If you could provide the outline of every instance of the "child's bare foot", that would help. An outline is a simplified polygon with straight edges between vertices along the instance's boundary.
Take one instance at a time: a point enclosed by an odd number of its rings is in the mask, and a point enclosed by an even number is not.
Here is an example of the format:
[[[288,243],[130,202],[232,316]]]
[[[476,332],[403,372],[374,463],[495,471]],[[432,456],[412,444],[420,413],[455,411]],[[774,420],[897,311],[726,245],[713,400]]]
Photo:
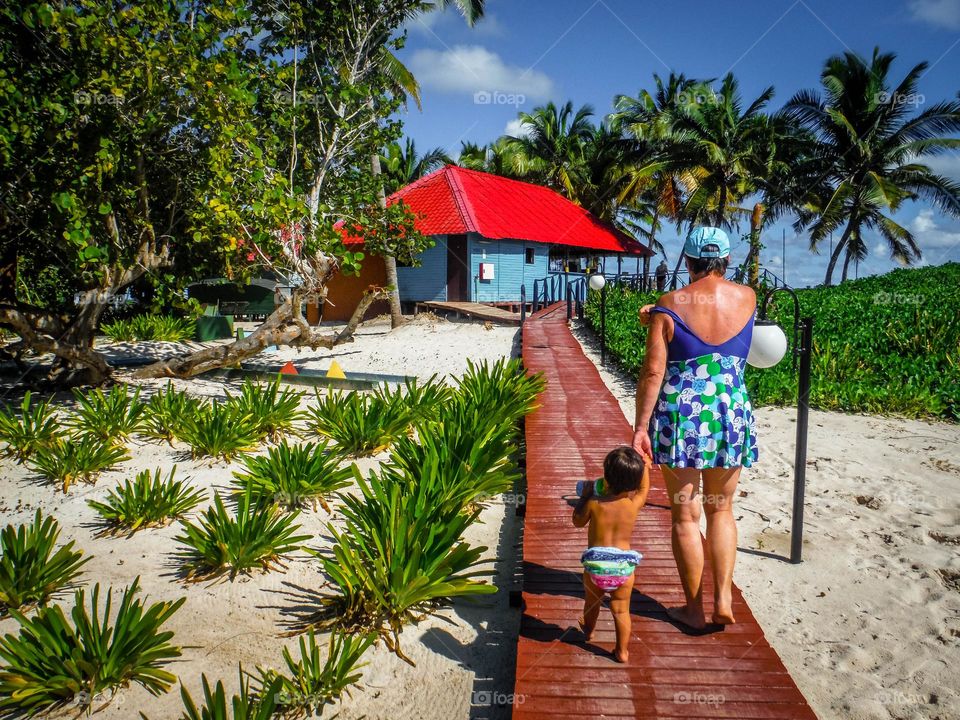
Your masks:
[[[578,625],[581,631],[584,635],[587,641],[591,641],[593,638],[595,627],[588,627],[585,622],[584,618],[581,616],[578,620]]]
[[[721,590],[714,603],[714,611],[712,617],[712,622],[716,624],[726,625],[735,623],[735,620],[732,609],[732,597],[730,591],[724,592]]]
[[[692,611],[686,606],[674,608],[667,608],[666,611],[669,618],[677,622],[697,630],[703,630],[706,626],[706,621],[702,610],[696,611]]]
[[[621,650],[619,649],[615,649],[613,654],[614,658],[617,662],[623,663],[627,663],[629,660],[629,651],[625,649]]]

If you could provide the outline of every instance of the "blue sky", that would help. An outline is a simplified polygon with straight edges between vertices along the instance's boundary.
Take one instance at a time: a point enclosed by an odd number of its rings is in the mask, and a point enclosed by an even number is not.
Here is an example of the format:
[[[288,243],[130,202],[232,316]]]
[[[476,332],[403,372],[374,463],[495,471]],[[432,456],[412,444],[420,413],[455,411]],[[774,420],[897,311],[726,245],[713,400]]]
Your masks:
[[[875,45],[899,55],[892,76],[897,82],[912,65],[925,60],[931,65],[921,80],[917,107],[955,96],[960,88],[960,0],[741,0],[735,3],[676,1],[667,4],[635,0],[488,0],[486,17],[471,29],[455,11],[433,12],[410,24],[407,44],[399,55],[421,83],[423,111],[412,104],[404,116],[406,133],[415,140],[420,152],[439,145],[455,156],[463,139],[483,144],[506,132],[515,132],[517,111],[530,111],[549,100],[593,105],[598,119],[610,111],[615,94],[635,95],[640,88],[652,88],[653,72],[665,76],[672,70],[694,77],[720,77],[730,70],[738,77],[745,100],[750,101],[770,84],[777,90],[771,107],[776,109],[800,89],[817,87],[822,63],[829,56],[849,49],[868,56]],[[828,253],[811,254],[806,237],[797,237],[786,220],[767,227],[763,262],[779,273],[784,257],[781,251],[782,229],[786,229],[786,280],[797,287],[822,282]],[[905,206],[895,217],[914,231],[929,265],[960,260],[960,220],[940,215],[921,203]],[[870,257],[859,266],[859,275],[885,272],[896,266],[878,237],[869,239]],[[937,171],[960,180],[960,152],[932,160]],[[668,227],[663,234],[671,259],[676,258],[677,233]],[[746,249],[735,240],[734,260],[741,260]]]

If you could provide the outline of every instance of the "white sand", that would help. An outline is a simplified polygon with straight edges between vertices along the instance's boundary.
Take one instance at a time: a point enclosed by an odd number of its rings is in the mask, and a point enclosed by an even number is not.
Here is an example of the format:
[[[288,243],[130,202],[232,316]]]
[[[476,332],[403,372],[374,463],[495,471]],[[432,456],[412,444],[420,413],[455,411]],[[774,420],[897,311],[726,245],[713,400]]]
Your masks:
[[[960,718],[960,553],[960,426],[945,423],[812,411],[810,415],[803,562],[795,566],[784,560],[789,557],[796,408],[761,408],[757,412],[761,462],[743,473],[736,513],[740,536],[735,579],[773,645],[819,717],[853,719]],[[633,421],[635,381],[610,366],[600,372],[629,420]],[[580,327],[575,333],[599,367],[597,344],[589,331]]]
[[[324,580],[317,561],[301,554],[290,563],[288,570],[215,583],[186,584],[176,578],[178,525],[141,531],[129,538],[97,537],[96,513],[86,505],[87,498],[103,499],[111,487],[140,470],[177,465],[177,473],[197,487],[225,492],[239,464],[193,462],[184,446],[171,447],[135,440],[129,444],[134,459],[103,475],[95,485],[74,485],[66,495],[9,460],[0,460],[0,510],[5,524],[29,521],[37,507],[57,517],[63,527],[61,542],[74,539],[90,560],[80,581],[122,588],[139,575],[144,592],[153,600],[187,597],[187,601],[166,626],[175,632],[175,643],[184,646],[182,657],[168,666],[199,700],[201,672],[214,682],[221,678],[231,693],[237,688],[237,663],[252,673],[257,665],[282,667],[282,646],[289,645],[297,656],[297,639],[281,637],[295,618],[294,609],[310,605],[309,594],[320,590]],[[488,505],[466,536],[471,545],[483,545],[502,592],[475,600],[459,600],[435,617],[408,627],[401,636],[402,649],[417,665],[412,668],[380,645],[367,653],[364,682],[339,708],[342,718],[509,718],[510,708],[490,706],[491,693],[512,693],[516,633],[520,612],[507,606],[519,528],[512,497],[504,496]],[[335,356],[346,370],[414,375],[458,374],[466,369],[466,357],[494,359],[513,353],[518,329],[449,322],[424,317],[392,333],[382,319],[362,326],[355,343],[329,351],[299,354],[314,366],[326,368]],[[154,720],[177,718],[182,707],[178,687],[155,699],[137,685],[122,691],[99,717],[107,719],[134,718],[141,710]],[[300,515],[302,529],[315,537],[307,545],[320,549],[330,546],[325,527],[331,517],[321,510]],[[222,396],[226,384],[213,380],[175,381],[197,395]],[[115,349],[119,354],[159,356],[170,350],[140,343]],[[364,473],[386,456],[357,461]],[[0,620],[0,633],[16,631],[15,620]],[[58,597],[64,605],[72,605],[72,596],[67,592]],[[297,357],[296,350],[276,353],[277,358]],[[165,383],[150,381],[146,393]]]

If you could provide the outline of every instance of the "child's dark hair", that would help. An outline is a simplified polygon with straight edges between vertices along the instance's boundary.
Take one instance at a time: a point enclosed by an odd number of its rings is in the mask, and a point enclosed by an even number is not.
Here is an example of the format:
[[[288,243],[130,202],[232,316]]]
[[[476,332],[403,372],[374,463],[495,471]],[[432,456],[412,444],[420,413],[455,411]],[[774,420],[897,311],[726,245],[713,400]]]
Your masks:
[[[609,452],[604,461],[604,478],[611,494],[616,494],[639,489],[645,466],[642,456],[633,448],[629,446],[621,446]]]

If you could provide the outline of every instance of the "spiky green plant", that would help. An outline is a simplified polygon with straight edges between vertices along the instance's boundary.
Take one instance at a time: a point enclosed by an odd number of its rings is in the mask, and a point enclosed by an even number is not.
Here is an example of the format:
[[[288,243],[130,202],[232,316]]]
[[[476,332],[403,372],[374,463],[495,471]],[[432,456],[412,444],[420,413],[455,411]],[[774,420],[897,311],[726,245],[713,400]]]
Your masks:
[[[100,328],[101,332],[114,342],[131,342],[137,340],[133,324],[130,319],[118,319],[111,323],[103,323]]]
[[[55,441],[58,431],[58,425],[48,400],[33,404],[31,392],[27,391],[20,405],[20,414],[5,404],[0,411],[0,441],[7,443],[3,453],[16,459],[18,463],[22,463],[41,447],[48,447]]]
[[[383,393],[373,395],[355,392],[345,393],[334,391],[323,396],[317,395],[317,403],[309,408],[309,426],[316,434],[332,439],[346,455],[361,456],[374,454],[386,448],[397,438],[408,432],[415,417],[414,413],[402,402],[392,398],[386,398]]]
[[[145,405],[139,398],[141,389],[137,388],[130,394],[127,385],[113,385],[108,394],[98,388],[85,393],[75,388],[73,392],[77,403],[76,409],[68,419],[66,423],[80,434],[115,444],[123,444],[129,436],[138,431],[144,422]]]
[[[232,581],[238,574],[248,574],[254,567],[266,571],[286,567],[283,561],[286,556],[298,550],[303,542],[309,539],[310,535],[297,535],[300,525],[293,523],[299,513],[284,514],[276,506],[259,504],[248,490],[237,499],[236,515],[230,515],[218,493],[214,497],[214,504],[201,513],[198,525],[182,520],[182,533],[174,539],[186,548],[178,554],[184,562],[186,580],[210,579],[227,574]]]
[[[247,380],[241,385],[239,396],[228,396],[228,402],[237,414],[251,416],[261,437],[267,437],[273,442],[285,434],[293,432],[302,415],[298,408],[303,393],[287,388],[281,388],[279,377],[265,385],[259,385]]]
[[[15,610],[9,612],[19,625],[19,635],[9,633],[0,638],[0,657],[5,663],[0,669],[0,712],[33,715],[72,703],[86,710],[94,700],[131,683],[139,684],[154,696],[164,693],[177,678],[162,668],[164,664],[180,655],[180,649],[170,643],[174,633],[160,629],[185,600],[148,604],[135,597],[139,591],[139,577],[124,591],[115,616],[111,613],[113,589],[109,589],[101,612],[99,583],[93,588],[88,611],[85,589],[76,589],[69,621],[60,605],[45,606],[30,618]]]
[[[402,385],[391,391],[390,386],[385,383],[375,390],[373,394],[381,406],[387,407],[396,406],[401,417],[405,412],[411,421],[422,419],[432,419],[445,404],[451,401],[454,390],[438,379],[437,375],[433,375],[421,384],[416,378],[407,378]]]
[[[441,409],[437,420],[417,423],[417,438],[399,438],[391,450],[391,462],[383,467],[382,472],[394,481],[422,485],[433,494],[433,502],[447,504],[452,508],[461,509],[512,489],[521,475],[512,459],[517,449],[513,439],[515,432],[513,424],[498,421],[497,410],[485,411],[463,402],[451,402]]]
[[[288,674],[281,674],[275,670],[258,668],[260,687],[265,688],[276,688],[276,680],[280,681],[276,694],[278,698],[278,709],[284,717],[322,716],[324,706],[335,701],[360,680],[362,673],[357,671],[364,666],[358,662],[376,638],[374,634],[363,636],[350,636],[335,632],[331,634],[325,651],[317,643],[313,629],[299,639],[300,660],[295,661],[287,646],[282,652]]]
[[[352,469],[339,467],[343,455],[328,451],[326,442],[293,446],[284,442],[269,448],[266,456],[244,457],[242,461],[245,469],[234,473],[235,496],[240,496],[249,489],[255,500],[275,503],[288,511],[319,503],[325,510],[330,511],[325,496],[349,485],[352,477]]]
[[[83,558],[80,550],[74,550],[74,540],[57,548],[57,542],[60,531],[59,523],[51,516],[43,517],[39,508],[32,523],[17,526],[7,525],[0,533],[0,616],[9,609],[22,610],[34,604],[44,604],[55,593],[69,586],[81,572],[81,568],[90,558]]]
[[[88,437],[60,439],[50,446],[38,449],[29,462],[30,466],[49,481],[60,483],[65,493],[75,481],[95,482],[100,473],[130,458],[126,449]]]
[[[207,458],[229,461],[244,452],[252,450],[257,446],[260,436],[256,422],[250,415],[237,413],[235,409],[226,403],[215,402],[199,406],[193,413],[183,417],[180,429],[180,436],[191,448],[193,458]]]
[[[181,429],[185,418],[190,417],[200,411],[202,404],[200,400],[189,395],[185,392],[175,390],[169,382],[164,390],[153,395],[146,405],[144,425],[141,430],[141,434],[165,441],[172,445],[174,440],[181,439]]]
[[[203,699],[201,706],[197,705],[185,687],[181,686],[181,696],[184,706],[184,710],[179,720],[269,720],[274,717],[277,710],[277,699],[282,686],[282,680],[278,677],[263,685],[256,691],[252,689],[249,677],[239,665],[239,694],[227,697],[222,681],[218,681],[213,689],[204,673],[202,677]]]
[[[88,499],[88,504],[106,521],[108,533],[127,532],[131,534],[144,527],[166,525],[173,520],[183,516],[206,498],[204,491],[193,489],[185,480],[174,480],[176,469],[175,464],[165,478],[158,467],[152,475],[148,470],[141,471],[132,482],[128,479],[111,491],[103,502]]]
[[[406,660],[399,647],[399,634],[404,624],[434,612],[439,606],[454,596],[494,593],[496,588],[475,578],[492,574],[487,570],[476,570],[486,547],[472,547],[460,539],[480,510],[465,511],[433,502],[436,492],[425,484],[402,483],[378,477],[373,471],[366,480],[356,471],[356,477],[362,496],[341,494],[344,528],[328,527],[335,541],[331,555],[321,555],[323,567],[336,591],[323,596],[316,620],[320,627],[340,627],[350,632],[377,632],[394,652]]]
[[[499,421],[510,424],[515,424],[536,406],[536,398],[545,386],[541,375],[527,375],[518,359],[506,360],[502,358],[491,365],[484,361],[478,364],[468,359],[468,369],[457,381],[457,394],[470,406],[487,413],[496,413]]]

